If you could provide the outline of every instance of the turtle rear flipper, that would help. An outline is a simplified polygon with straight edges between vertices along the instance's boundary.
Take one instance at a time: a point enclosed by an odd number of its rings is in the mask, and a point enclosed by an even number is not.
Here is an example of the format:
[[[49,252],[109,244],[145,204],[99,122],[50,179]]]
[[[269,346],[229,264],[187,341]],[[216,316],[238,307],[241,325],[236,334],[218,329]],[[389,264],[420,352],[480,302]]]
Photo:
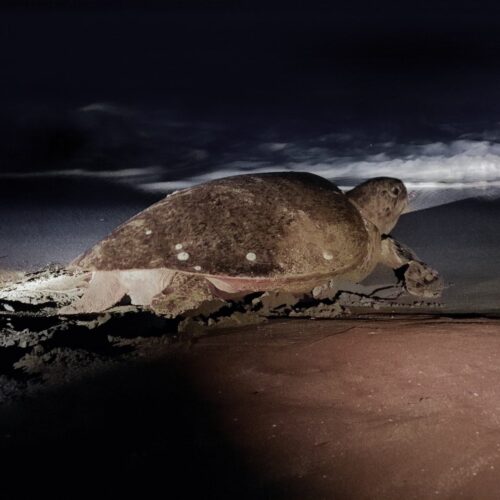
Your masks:
[[[63,315],[82,314],[101,312],[113,306],[121,300],[127,291],[126,287],[121,283],[119,272],[115,271],[102,271],[100,272],[94,272],[87,288],[81,297],[70,304],[59,309],[59,314]]]
[[[168,287],[154,297],[151,302],[150,307],[157,314],[172,318],[184,315],[200,313],[209,314],[220,309],[226,302],[215,293],[215,288],[203,276],[191,275],[178,272],[173,277]]]
[[[116,305],[128,294],[132,305],[149,306],[155,296],[167,287],[173,279],[175,272],[164,268],[157,269],[140,269],[105,271],[94,271],[89,285],[80,298],[69,305],[60,309],[59,313],[65,315],[70,314],[99,313]]]

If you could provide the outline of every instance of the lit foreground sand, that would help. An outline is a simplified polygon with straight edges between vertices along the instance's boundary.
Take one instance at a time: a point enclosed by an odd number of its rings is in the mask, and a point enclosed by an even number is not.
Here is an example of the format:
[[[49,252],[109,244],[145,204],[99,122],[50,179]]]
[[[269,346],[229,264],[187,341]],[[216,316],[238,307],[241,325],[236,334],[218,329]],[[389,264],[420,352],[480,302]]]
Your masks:
[[[279,323],[260,329],[257,334],[246,333],[204,340],[200,343],[195,368],[206,394],[210,394],[232,438],[268,480],[277,483],[291,495],[306,498],[428,498],[438,496],[446,498],[498,498],[500,494],[500,323],[490,321],[454,321],[317,322]]]
[[[280,320],[202,337],[187,343],[165,344],[155,339],[140,339],[133,344],[137,356],[127,363],[109,362],[105,370],[95,370],[6,407],[0,417],[5,479],[22,470],[30,484],[13,483],[12,491],[39,492],[50,481],[52,493],[110,493],[152,498],[158,488],[162,498],[262,498],[409,499],[444,498],[497,499],[500,495],[500,321],[489,319],[462,319],[402,317],[394,319],[340,320]]]

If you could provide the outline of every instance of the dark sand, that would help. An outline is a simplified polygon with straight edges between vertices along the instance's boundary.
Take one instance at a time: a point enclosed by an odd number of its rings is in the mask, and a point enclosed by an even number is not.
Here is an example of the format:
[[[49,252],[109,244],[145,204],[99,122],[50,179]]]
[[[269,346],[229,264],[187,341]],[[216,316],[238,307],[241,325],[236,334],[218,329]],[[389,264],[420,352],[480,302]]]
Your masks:
[[[61,355],[56,368],[50,362],[40,369],[47,381],[41,389],[15,403],[5,404],[0,413],[2,472],[2,498],[32,498],[46,493],[52,498],[98,497],[175,498],[259,498],[412,499],[441,498],[498,499],[500,492],[500,320],[466,320],[424,317],[395,319],[347,320],[277,320],[264,325],[235,329],[185,342],[167,344],[159,337],[137,339],[127,347],[136,354],[125,361],[109,355],[99,342],[71,346],[73,357],[81,351],[81,362],[66,363]],[[92,364],[88,364],[88,351],[100,352]],[[56,378],[50,372],[60,370]]]

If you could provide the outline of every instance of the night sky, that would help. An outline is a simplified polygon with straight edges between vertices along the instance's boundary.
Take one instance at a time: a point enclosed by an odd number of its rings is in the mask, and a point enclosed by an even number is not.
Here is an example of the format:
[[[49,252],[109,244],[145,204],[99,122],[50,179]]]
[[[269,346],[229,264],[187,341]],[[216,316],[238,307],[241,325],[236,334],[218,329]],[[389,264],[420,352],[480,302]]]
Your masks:
[[[101,170],[110,166],[101,160],[92,161],[92,127],[106,127],[116,150],[109,155],[119,169],[145,155],[129,115],[113,123],[83,124],[74,115],[77,109],[97,103],[112,104],[130,112],[148,114],[147,121],[165,119],[198,123],[215,123],[230,128],[233,135],[247,137],[256,131],[294,139],[325,132],[361,131],[372,139],[433,140],[448,136],[451,129],[459,127],[461,133],[477,133],[496,124],[500,105],[500,7],[497,2],[429,2],[410,7],[399,1],[301,2],[206,2],[186,0],[177,2],[85,1],[16,2],[0,11],[0,35],[2,39],[0,93],[4,101],[0,117],[2,136],[1,171],[55,169],[68,167],[68,161],[87,156],[85,168]],[[163,161],[153,153],[151,161]]]
[[[80,107],[93,102],[111,102],[154,109],[172,107],[204,117],[227,111],[255,114],[282,113],[283,120],[307,109],[314,115],[323,107],[322,118],[379,120],[379,112],[388,118],[404,113],[439,120],[463,117],[463,113],[491,110],[493,93],[498,91],[500,44],[498,3],[472,2],[462,6],[457,2],[433,1],[410,7],[398,1],[302,2],[198,2],[187,0],[176,2],[81,2],[77,1],[29,2],[11,2],[15,6],[1,10],[2,62],[3,76],[0,88],[7,105]],[[482,93],[470,93],[471,87],[484,86]]]
[[[175,2],[89,1],[4,2],[0,12],[0,91],[3,101],[0,111],[0,242],[1,266],[26,268],[71,259],[118,224],[169,191],[228,174],[274,170],[308,170],[336,180],[342,186],[351,186],[373,175],[398,176],[419,193],[416,208],[426,208],[483,194],[494,197],[500,188],[500,8],[499,2],[422,2],[416,5],[398,1],[298,2],[182,1]]]

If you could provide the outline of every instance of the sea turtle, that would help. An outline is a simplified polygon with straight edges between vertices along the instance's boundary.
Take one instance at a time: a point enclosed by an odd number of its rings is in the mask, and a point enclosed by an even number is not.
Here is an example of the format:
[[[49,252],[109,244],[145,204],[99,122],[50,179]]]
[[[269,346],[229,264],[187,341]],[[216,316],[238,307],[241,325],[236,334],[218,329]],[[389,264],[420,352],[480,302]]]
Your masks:
[[[80,299],[62,309],[61,313],[100,312],[116,304],[127,294],[133,304],[148,306],[159,314],[175,317],[215,298],[230,299],[256,292],[281,291],[303,294],[335,278],[357,282],[369,275],[378,263],[384,263],[402,274],[407,292],[420,297],[440,296],[442,284],[437,272],[419,260],[413,252],[388,236],[407,204],[407,191],[401,180],[384,177],[371,179],[344,193],[333,183],[317,175],[301,172],[280,172],[233,176],[213,181],[173,193],[138,214],[117,228],[108,236],[76,259],[71,266],[92,272],[92,278],[86,291]]]

